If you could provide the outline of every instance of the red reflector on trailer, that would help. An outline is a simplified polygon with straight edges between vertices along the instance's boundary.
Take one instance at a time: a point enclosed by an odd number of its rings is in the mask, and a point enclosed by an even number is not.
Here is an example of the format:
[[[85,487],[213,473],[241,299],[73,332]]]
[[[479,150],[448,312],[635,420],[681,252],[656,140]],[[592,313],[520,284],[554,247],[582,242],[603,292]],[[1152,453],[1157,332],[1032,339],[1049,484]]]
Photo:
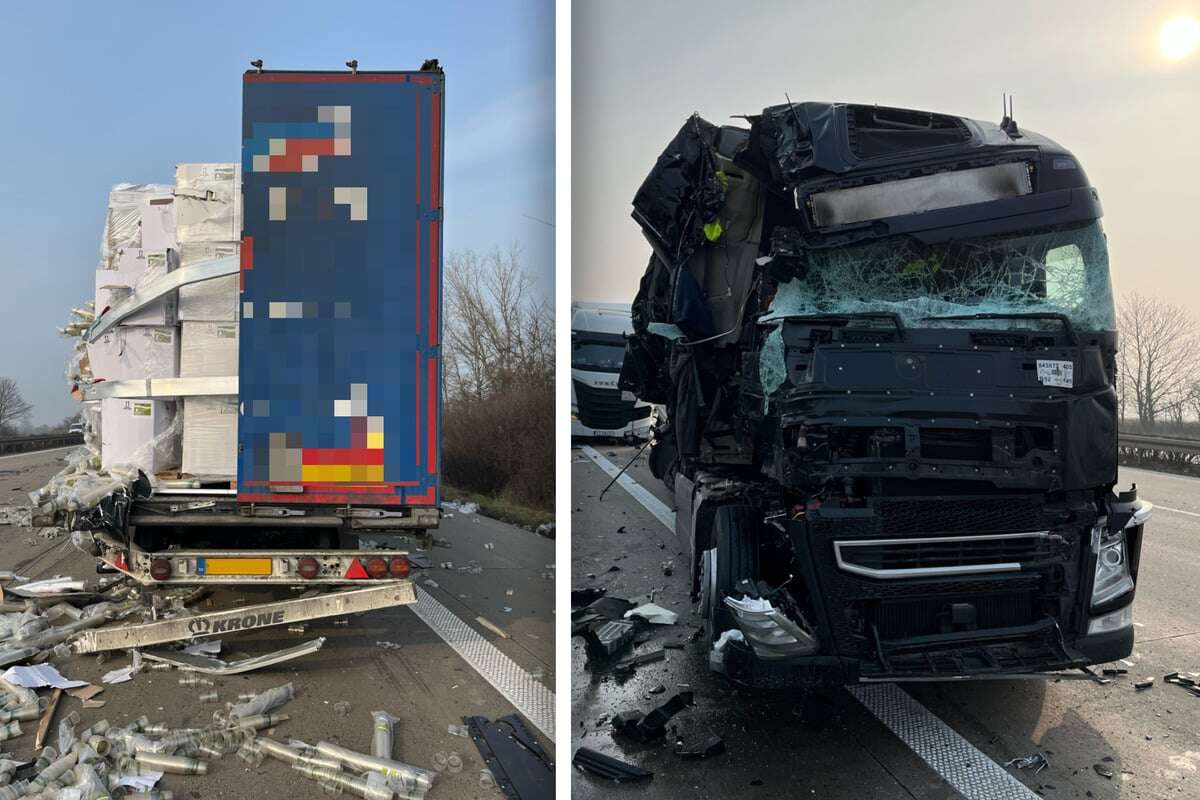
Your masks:
[[[163,558],[153,559],[150,565],[150,575],[153,580],[158,581],[162,581],[166,580],[170,577],[172,570],[170,560]]]
[[[373,557],[367,560],[366,569],[371,577],[377,579],[384,577],[388,572],[388,564],[383,558],[377,557]]]
[[[368,578],[367,573],[359,559],[355,558],[352,562],[344,577],[351,579],[364,579]]]
[[[395,557],[390,560],[389,566],[389,570],[392,576],[396,578],[407,578],[410,572],[410,565],[407,557]]]
[[[114,561],[114,566],[119,570],[128,572],[129,568],[124,552],[119,552]]]
[[[302,557],[298,563],[298,572],[300,576],[306,579],[311,579],[318,576],[320,569],[319,564],[315,558],[311,557]]]

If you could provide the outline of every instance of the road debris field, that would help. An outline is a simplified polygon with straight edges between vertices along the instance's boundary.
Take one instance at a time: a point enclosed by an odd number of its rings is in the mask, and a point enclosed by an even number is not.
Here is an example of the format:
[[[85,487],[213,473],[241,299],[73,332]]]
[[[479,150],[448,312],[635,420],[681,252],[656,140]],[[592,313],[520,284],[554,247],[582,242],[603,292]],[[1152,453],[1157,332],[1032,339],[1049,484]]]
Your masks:
[[[1193,542],[1200,522],[1200,479],[1122,467],[1118,478],[1156,505],[1155,530],[1144,539],[1142,574],[1134,614],[1135,645],[1130,657],[1053,678],[863,684],[820,691],[748,689],[711,670],[702,617],[693,611],[685,545],[674,537],[674,500],[634,446],[576,447],[572,460],[572,582],[575,629],[572,640],[573,798],[598,798],[625,795],[683,798],[786,796],[837,798],[1140,798],[1193,797],[1200,793],[1200,702],[1194,682],[1200,677],[1200,630],[1189,607],[1200,586],[1200,560]],[[674,624],[633,623],[633,632],[609,653],[598,648],[596,624],[609,625],[649,601],[678,616]],[[620,469],[632,460],[630,468],[600,497]]]
[[[96,559],[72,545],[71,535],[56,528],[29,528],[28,492],[59,470],[71,451],[63,449],[0,458],[0,584],[4,591],[0,629],[3,733],[0,797],[324,797],[330,795],[373,798],[551,797],[553,782],[553,619],[554,541],[448,504],[436,545],[429,550],[413,550],[412,582],[404,582],[416,602],[370,611],[291,622],[284,612],[260,613],[254,608],[325,599],[337,593],[242,587],[148,589],[118,574],[96,574]],[[189,628],[183,638],[163,637],[139,647],[114,646],[113,632],[154,630],[165,624]],[[367,546],[394,547],[399,536]]]

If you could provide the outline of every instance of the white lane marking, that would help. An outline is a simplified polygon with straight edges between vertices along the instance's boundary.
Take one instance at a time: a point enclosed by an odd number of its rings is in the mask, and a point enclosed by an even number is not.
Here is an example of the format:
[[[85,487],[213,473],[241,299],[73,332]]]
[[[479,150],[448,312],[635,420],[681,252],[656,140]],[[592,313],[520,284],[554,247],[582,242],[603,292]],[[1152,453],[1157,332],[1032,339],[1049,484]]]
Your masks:
[[[47,454],[67,450],[75,450],[83,445],[73,445],[70,446],[40,450],[27,451],[23,452],[0,456],[0,460],[19,457],[24,457]]]
[[[885,725],[967,800],[1040,800],[1040,798],[917,701],[894,684],[863,684],[846,688]],[[625,473],[617,482],[673,533],[675,513]],[[611,477],[618,474],[619,469],[590,446],[584,446],[581,451]]]
[[[488,641],[420,587],[416,587],[417,602],[408,607],[523,715],[551,741],[555,741],[555,694]]]
[[[1200,517],[1200,513],[1167,507],[1155,502],[1154,507],[1155,511],[1160,510],[1196,517]]]
[[[1195,483],[1200,480],[1200,477],[1184,475],[1122,465],[1117,468],[1119,469],[1118,480],[1120,480],[1120,471],[1131,471],[1143,474],[1150,478],[1164,478],[1170,480],[1174,480]]]
[[[649,512],[674,534],[675,528],[675,512],[646,489],[640,485],[626,473],[621,473],[619,468],[590,446],[585,445],[581,449],[584,454],[612,478],[617,476],[617,482],[623,488]]]
[[[1036,794],[895,684],[864,684],[846,688],[850,693],[923,760],[966,800],[1041,800]]]

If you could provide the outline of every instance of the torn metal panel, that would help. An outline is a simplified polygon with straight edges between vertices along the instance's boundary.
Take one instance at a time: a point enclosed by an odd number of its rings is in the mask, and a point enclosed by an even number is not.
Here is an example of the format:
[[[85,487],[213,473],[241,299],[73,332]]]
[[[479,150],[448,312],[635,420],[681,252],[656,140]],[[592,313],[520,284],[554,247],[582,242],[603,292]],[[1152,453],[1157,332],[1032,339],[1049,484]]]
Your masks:
[[[618,783],[633,782],[652,779],[654,773],[626,763],[585,747],[580,747],[576,752],[572,760],[573,766],[592,775]]]
[[[415,590],[409,580],[380,582],[366,587],[220,611],[138,625],[87,631],[79,636],[72,644],[74,651],[82,654],[117,649],[141,648],[149,645],[188,640],[242,630],[289,624],[312,619],[350,614],[415,603]]]
[[[319,651],[325,642],[325,637],[319,637],[303,644],[258,656],[232,661],[227,661],[198,654],[194,654],[178,651],[162,651],[148,650],[142,651],[144,657],[149,660],[169,664],[181,670],[224,676],[243,673],[286,662]]]

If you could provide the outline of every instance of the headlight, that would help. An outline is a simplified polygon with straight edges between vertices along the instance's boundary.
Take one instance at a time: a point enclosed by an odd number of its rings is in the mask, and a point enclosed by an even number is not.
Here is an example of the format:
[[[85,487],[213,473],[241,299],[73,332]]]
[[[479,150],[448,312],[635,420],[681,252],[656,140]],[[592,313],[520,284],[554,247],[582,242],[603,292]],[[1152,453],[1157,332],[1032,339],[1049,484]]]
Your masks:
[[[1134,589],[1134,583],[1130,573],[1126,550],[1125,532],[1121,531],[1114,536],[1105,537],[1104,532],[1097,529],[1094,548],[1097,554],[1097,560],[1091,605],[1093,609]]]
[[[1092,635],[1101,634],[1124,629],[1132,625],[1133,619],[1132,613],[1133,607],[1131,603],[1114,612],[1092,619],[1089,623],[1087,634]]]

